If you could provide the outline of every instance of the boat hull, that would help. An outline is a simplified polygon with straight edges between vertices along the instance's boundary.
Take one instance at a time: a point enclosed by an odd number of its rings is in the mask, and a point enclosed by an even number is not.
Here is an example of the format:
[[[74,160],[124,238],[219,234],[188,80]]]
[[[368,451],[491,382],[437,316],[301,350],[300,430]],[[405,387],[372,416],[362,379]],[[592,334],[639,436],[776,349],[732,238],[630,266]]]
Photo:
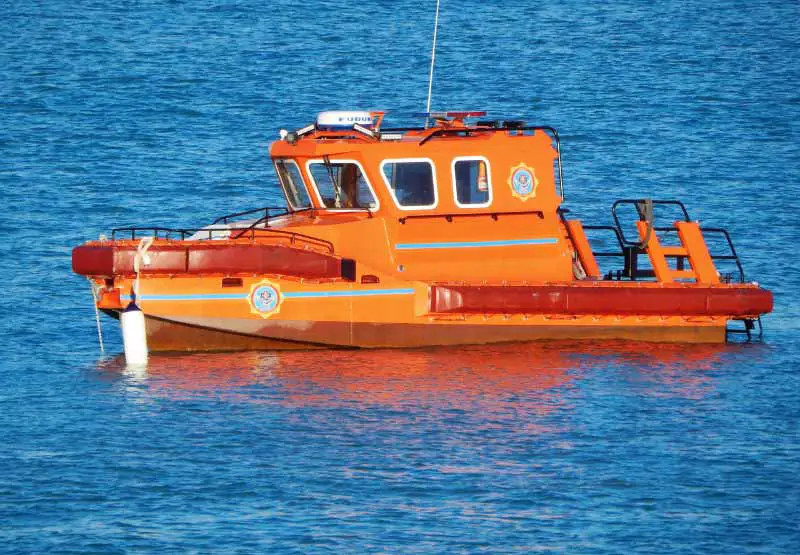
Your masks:
[[[272,331],[277,337],[250,335],[229,330],[236,325],[230,322],[204,322],[209,325],[216,325],[229,327],[216,329],[195,324],[171,321],[155,317],[146,317],[146,323],[149,349],[155,352],[188,351],[296,350],[332,348],[409,348],[554,340],[623,340],[672,343],[723,343],[726,339],[726,327],[724,323],[714,322],[691,325],[663,325],[659,322],[649,322],[630,320],[602,326],[568,322],[558,323],[489,325],[485,323],[435,324],[312,322],[293,322],[292,326],[305,332],[301,334],[288,334],[277,329]],[[291,335],[294,339],[281,338]]]
[[[772,309],[772,293],[752,284],[725,284],[711,285],[600,281],[547,284],[500,284],[476,285],[392,280],[385,276],[376,276],[376,284],[338,278],[306,280],[292,276],[258,275],[232,277],[218,275],[142,276],[137,303],[146,316],[148,340],[150,351],[282,350],[321,348],[397,348],[549,340],[598,340],[613,339],[655,342],[724,343],[728,321],[754,319]],[[94,280],[99,293],[98,308],[112,312],[120,311],[131,301],[132,279],[118,276],[110,287],[106,278]]]

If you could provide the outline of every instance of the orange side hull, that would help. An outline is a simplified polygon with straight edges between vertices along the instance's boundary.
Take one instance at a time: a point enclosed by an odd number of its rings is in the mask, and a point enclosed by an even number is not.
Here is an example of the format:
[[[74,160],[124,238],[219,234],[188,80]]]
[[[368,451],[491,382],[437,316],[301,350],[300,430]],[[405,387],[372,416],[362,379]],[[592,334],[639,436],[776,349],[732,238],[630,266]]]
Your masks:
[[[362,323],[356,324],[325,322],[301,323],[316,328],[313,337],[328,336],[344,336],[350,333],[359,340],[360,345],[324,344],[302,341],[292,341],[234,333],[149,317],[146,322],[149,348],[153,352],[192,351],[296,350],[332,348],[407,348],[552,340],[602,340],[613,339],[663,343],[724,343],[726,338],[726,326],[717,324],[664,326],[660,325],[641,326],[642,322],[624,322],[614,325],[522,325],[488,326],[478,323],[461,325],[433,324],[380,324]]]
[[[728,320],[751,317],[772,309],[772,294],[752,285],[727,285],[705,286],[685,284],[666,286],[655,283],[588,282],[567,284],[471,286],[388,280],[370,285],[339,280],[243,277],[239,287],[229,287],[221,276],[185,277],[142,277],[138,302],[147,317],[147,333],[151,351],[281,350],[330,347],[337,348],[369,348],[477,344],[554,339],[620,339],[656,342],[724,343]],[[98,307],[111,312],[120,310],[128,303],[132,280],[119,279],[113,288],[102,289]],[[265,287],[276,293],[272,304],[259,305],[258,292]]]

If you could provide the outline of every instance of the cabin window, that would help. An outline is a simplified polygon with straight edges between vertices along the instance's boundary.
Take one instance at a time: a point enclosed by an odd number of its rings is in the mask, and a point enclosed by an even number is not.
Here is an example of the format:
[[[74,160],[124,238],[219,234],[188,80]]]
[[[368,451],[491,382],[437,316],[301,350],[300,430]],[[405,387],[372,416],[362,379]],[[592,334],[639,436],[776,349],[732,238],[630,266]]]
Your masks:
[[[381,171],[388,187],[398,207],[407,210],[432,208],[436,206],[438,202],[433,162],[427,159],[403,159],[399,160],[386,160],[381,165]]]
[[[294,210],[305,209],[311,207],[311,202],[298,166],[293,160],[276,160],[275,165],[276,171],[290,208]]]
[[[328,209],[377,209],[378,203],[371,186],[359,164],[353,161],[330,161],[316,160],[308,163],[308,171],[316,187],[320,202]]]
[[[490,205],[492,199],[490,170],[488,160],[482,157],[464,157],[455,159],[452,164],[453,182],[456,204],[460,207],[486,207]]]

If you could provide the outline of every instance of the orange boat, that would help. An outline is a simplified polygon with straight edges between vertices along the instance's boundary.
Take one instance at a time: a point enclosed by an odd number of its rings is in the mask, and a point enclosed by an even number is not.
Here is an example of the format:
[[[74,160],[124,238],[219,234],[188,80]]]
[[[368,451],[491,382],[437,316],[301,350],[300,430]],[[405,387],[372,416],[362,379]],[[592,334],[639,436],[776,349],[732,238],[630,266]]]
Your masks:
[[[225,216],[202,229],[116,228],[109,239],[89,242],[73,249],[73,270],[92,281],[98,310],[116,317],[134,300],[144,313],[149,350],[216,350],[363,347],[409,347],[554,339],[625,339],[664,342],[725,342],[729,332],[760,329],[760,315],[772,311],[772,294],[746,278],[726,230],[699,226],[680,201],[620,200],[612,204],[613,226],[584,225],[565,211],[559,138],[555,129],[512,121],[475,121],[483,112],[453,112],[426,114],[433,124],[412,128],[382,129],[383,112],[325,112],[311,125],[292,132],[281,131],[281,139],[272,144],[270,154],[287,202],[286,208],[268,207]],[[723,245],[723,253],[713,252],[711,243]]]

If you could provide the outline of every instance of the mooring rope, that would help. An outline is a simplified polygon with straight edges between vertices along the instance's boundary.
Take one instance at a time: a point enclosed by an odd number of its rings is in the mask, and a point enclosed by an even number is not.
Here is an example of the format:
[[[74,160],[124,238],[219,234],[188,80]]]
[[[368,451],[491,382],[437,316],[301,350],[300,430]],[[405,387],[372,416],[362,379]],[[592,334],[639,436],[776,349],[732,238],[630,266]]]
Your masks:
[[[105,353],[101,322],[99,311],[97,304],[97,289],[90,279],[89,282],[92,295],[93,302],[93,306],[95,314],[96,324],[99,344],[101,355]]]
[[[654,228],[654,204],[652,199],[645,199],[640,203],[641,209],[641,213],[647,226],[644,238],[640,242],[641,246],[645,248],[649,248],[649,244]]]
[[[147,255],[147,251],[153,243],[156,237],[145,237],[140,240],[134,259],[134,270],[136,274],[136,278],[134,286],[134,296],[137,305],[141,308],[142,302],[139,287],[141,267],[142,263],[147,267],[151,262],[151,258]]]

